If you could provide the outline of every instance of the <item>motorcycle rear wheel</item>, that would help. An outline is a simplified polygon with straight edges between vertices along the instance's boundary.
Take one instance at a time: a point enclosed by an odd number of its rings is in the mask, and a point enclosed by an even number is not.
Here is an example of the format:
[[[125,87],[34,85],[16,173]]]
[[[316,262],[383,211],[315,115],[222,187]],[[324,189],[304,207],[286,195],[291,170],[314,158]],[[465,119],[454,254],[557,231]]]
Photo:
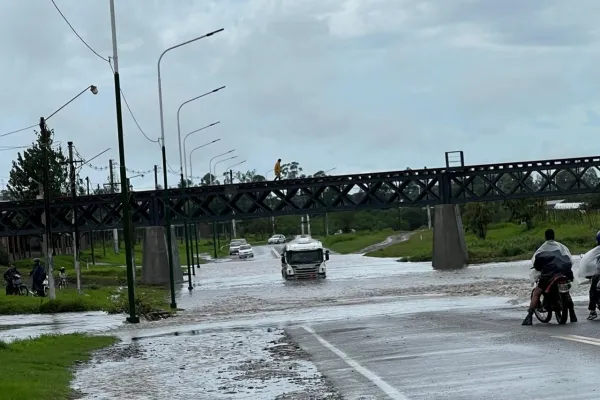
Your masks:
[[[27,287],[24,285],[23,285],[18,288],[18,294],[22,296],[27,296],[29,295],[29,291]]]
[[[556,317],[558,324],[566,324],[568,320],[569,314],[569,300],[568,293],[564,293],[566,294],[560,294],[559,301],[560,311],[555,311]]]
[[[552,312],[545,309],[543,305],[544,303],[544,295],[542,292],[538,306],[535,308],[534,313],[536,317],[540,322],[545,323],[549,323],[552,318]],[[533,297],[533,291],[532,289],[531,297]]]

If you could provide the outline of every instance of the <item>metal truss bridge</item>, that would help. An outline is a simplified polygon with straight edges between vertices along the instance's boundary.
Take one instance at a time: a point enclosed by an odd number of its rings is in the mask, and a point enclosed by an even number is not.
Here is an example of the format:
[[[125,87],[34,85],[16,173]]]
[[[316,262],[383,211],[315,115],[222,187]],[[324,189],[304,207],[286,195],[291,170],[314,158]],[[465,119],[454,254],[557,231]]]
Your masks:
[[[441,168],[369,173],[276,181],[268,181],[168,190],[168,201],[164,201],[164,191],[144,191],[131,193],[127,206],[131,207],[133,224],[137,227],[164,225],[165,208],[170,207],[172,223],[224,221],[234,218],[240,219],[299,214],[321,214],[327,212],[392,208],[505,200],[536,197],[552,197],[599,192],[600,184],[600,157],[562,159],[451,167],[446,154],[446,167]],[[82,196],[76,199],[79,230],[102,230],[121,228],[123,204],[120,194]],[[0,202],[0,236],[42,234],[43,200]],[[73,228],[72,220],[73,200],[69,197],[52,199],[51,208],[52,232],[71,232]]]

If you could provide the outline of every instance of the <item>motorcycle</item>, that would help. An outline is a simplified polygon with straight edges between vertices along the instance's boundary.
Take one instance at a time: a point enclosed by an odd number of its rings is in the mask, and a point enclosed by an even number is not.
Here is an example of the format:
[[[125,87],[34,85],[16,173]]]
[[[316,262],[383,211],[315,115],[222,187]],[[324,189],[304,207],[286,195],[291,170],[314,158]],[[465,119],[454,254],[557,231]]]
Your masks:
[[[552,318],[553,311],[559,324],[564,324],[567,322],[569,315],[569,306],[572,301],[570,294],[571,285],[566,276],[560,274],[554,276],[543,293],[541,295],[538,305],[534,310],[534,314],[539,321],[543,323],[548,323]],[[532,289],[531,297],[533,297],[533,291]],[[536,280],[536,287],[539,280]]]
[[[49,288],[48,278],[45,278],[42,284],[43,292],[43,296],[46,297],[48,296]],[[33,290],[33,287],[31,291],[34,297],[35,296],[39,296],[39,295],[38,291]]]
[[[29,291],[26,285],[22,282],[22,277],[18,274],[14,274],[12,280],[12,286],[10,287],[7,286],[7,294],[10,295],[18,295],[27,296],[29,295]]]

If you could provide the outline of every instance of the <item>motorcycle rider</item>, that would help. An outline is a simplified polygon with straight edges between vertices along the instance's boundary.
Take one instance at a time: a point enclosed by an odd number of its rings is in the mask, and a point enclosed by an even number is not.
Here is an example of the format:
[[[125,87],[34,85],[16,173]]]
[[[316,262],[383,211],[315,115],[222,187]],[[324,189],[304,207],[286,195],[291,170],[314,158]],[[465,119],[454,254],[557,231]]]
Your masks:
[[[37,292],[38,296],[43,297],[45,296],[43,283],[47,276],[44,268],[39,259],[40,258],[34,258],[34,265],[32,270],[29,275],[31,275],[33,279],[32,286],[33,291]]]
[[[59,282],[64,285],[66,282],[66,280],[67,276],[65,267],[61,267],[59,273]]]
[[[20,272],[19,272],[14,264],[11,264],[8,269],[7,269],[3,275],[4,278],[7,284],[6,285],[6,294],[9,295],[13,293],[14,293],[15,289],[13,285],[13,282],[15,275],[20,275]]]
[[[600,280],[600,231],[598,231],[596,235],[596,240],[597,246],[584,255],[580,264],[580,278],[582,274],[587,279],[591,279],[591,283],[589,291],[589,304],[588,309],[590,312],[587,320],[595,320],[598,316],[596,310],[598,302],[600,298],[600,287],[598,287]]]
[[[554,276],[558,274],[564,274],[569,281],[573,281],[572,263],[571,254],[567,247],[559,242],[555,241],[555,233],[553,229],[547,229],[545,232],[545,238],[546,242],[535,252],[533,259],[533,268],[541,273],[538,283],[533,292],[527,315],[521,325],[532,325],[534,309],[538,306],[541,295],[551,281]],[[571,301],[569,305],[570,322],[577,322],[576,315],[574,309],[574,303]],[[548,250],[541,250],[544,248],[548,248]]]

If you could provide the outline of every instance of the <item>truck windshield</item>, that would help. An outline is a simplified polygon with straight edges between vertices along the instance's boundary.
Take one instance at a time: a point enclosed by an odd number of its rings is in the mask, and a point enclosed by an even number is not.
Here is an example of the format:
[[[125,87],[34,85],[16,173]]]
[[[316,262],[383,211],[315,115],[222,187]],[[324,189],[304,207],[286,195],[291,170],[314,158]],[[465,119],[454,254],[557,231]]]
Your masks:
[[[323,260],[323,252],[321,248],[317,250],[303,251],[288,251],[286,254],[286,260],[288,264],[302,264],[321,263]]]

